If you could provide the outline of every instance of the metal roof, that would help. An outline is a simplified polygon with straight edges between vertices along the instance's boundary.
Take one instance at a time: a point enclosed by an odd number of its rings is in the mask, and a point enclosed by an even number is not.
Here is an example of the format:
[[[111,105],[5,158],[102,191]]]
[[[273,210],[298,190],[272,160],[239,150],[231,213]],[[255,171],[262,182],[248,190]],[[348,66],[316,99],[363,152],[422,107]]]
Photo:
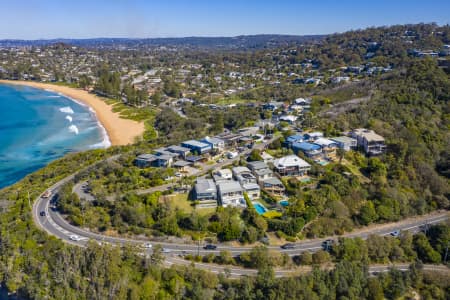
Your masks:
[[[236,181],[226,181],[222,182],[219,182],[217,186],[221,194],[227,193],[238,192],[242,192],[243,190],[240,184]]]

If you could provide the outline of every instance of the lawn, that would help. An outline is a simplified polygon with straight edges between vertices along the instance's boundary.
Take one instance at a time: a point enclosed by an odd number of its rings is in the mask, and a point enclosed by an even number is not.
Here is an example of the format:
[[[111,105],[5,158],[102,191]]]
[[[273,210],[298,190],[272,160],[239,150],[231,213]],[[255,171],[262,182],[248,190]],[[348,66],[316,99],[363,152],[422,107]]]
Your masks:
[[[159,200],[162,201],[167,201],[170,205],[173,208],[177,208],[187,213],[190,213],[194,211],[194,207],[190,204],[193,202],[188,200],[188,194],[173,194],[169,195],[161,196]]]

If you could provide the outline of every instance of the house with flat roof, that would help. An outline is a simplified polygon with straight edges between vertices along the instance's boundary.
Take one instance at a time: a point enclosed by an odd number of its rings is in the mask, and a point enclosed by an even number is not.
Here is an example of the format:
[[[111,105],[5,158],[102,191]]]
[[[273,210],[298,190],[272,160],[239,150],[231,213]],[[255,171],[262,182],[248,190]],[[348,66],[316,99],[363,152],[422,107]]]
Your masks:
[[[261,161],[256,161],[254,162],[249,162],[247,165],[248,167],[256,178],[258,183],[266,179],[273,177],[273,172],[265,162]]]
[[[194,187],[194,196],[195,200],[202,201],[213,200],[217,200],[217,190],[216,185],[212,179],[208,179],[198,178],[196,183]]]
[[[280,196],[284,195],[285,191],[285,188],[283,184],[279,179],[275,177],[270,177],[272,178],[265,179],[260,183],[262,188],[268,193],[276,196]]]
[[[312,159],[317,159],[321,157],[322,157],[322,149],[320,145],[313,143],[306,142],[302,142],[300,143],[296,143],[292,144],[292,148],[294,152],[294,153],[298,154],[299,152],[303,152],[306,156]]]
[[[153,162],[156,160],[156,156],[152,154],[142,154],[138,156],[137,156],[133,163],[134,163],[134,165],[140,168],[146,168],[151,167]]]
[[[334,137],[330,139],[334,141],[335,141],[340,149],[342,149],[346,151],[349,151],[357,148],[357,140],[354,138],[349,137],[345,136],[342,136],[338,137]]]
[[[193,163],[182,160],[177,160],[179,161],[175,161],[172,166],[182,172],[186,172],[188,169],[188,167],[192,165],[192,164]]]
[[[299,143],[303,142],[305,138],[304,138],[303,134],[297,134],[289,136],[285,139],[284,146],[291,148],[293,143]]]
[[[321,148],[324,158],[331,160],[337,159],[336,158],[336,151],[337,147],[338,147],[336,142],[332,140],[324,138],[319,138],[314,141],[314,144],[319,145]]]
[[[265,163],[272,163],[274,161],[274,157],[266,152],[262,152],[261,155],[262,158]]]
[[[199,141],[193,140],[189,140],[181,143],[181,146],[190,149],[192,153],[195,153],[199,155],[210,152],[212,150],[212,146],[209,144],[204,143]]]
[[[308,133],[305,133],[304,136],[304,140],[307,141],[312,142],[319,138],[323,137],[324,136],[322,132],[312,132]]]
[[[295,155],[290,155],[274,160],[274,170],[282,176],[302,176],[306,174],[312,166],[302,159]]]
[[[370,156],[379,155],[385,152],[386,148],[385,139],[381,136],[377,134],[372,130],[367,129],[363,128],[355,129],[350,133],[353,138],[356,138],[358,147],[364,149],[365,153]]]
[[[225,181],[232,180],[233,174],[232,176],[232,171],[229,169],[220,169],[213,174],[213,178],[216,183],[220,182],[221,181]]]
[[[243,195],[244,191],[240,184],[236,181],[230,180],[232,181],[224,181],[217,184],[218,193],[218,197],[222,206],[225,207],[229,206],[238,207],[243,207],[243,208],[247,207],[246,202]]]
[[[157,167],[171,167],[173,163],[173,156],[163,154],[165,155],[162,155],[156,156],[156,160],[152,163],[152,166]]]
[[[172,146],[167,147],[167,151],[177,154],[184,159],[185,158],[190,155],[190,151],[192,151],[188,148],[176,145],[172,145]]]
[[[284,115],[279,118],[280,121],[288,122],[287,123],[292,125],[293,124],[297,121],[297,117],[292,115]]]
[[[225,146],[225,141],[219,138],[215,137],[208,137],[208,136],[199,141],[208,144],[212,147],[213,150],[222,151],[224,150]]]

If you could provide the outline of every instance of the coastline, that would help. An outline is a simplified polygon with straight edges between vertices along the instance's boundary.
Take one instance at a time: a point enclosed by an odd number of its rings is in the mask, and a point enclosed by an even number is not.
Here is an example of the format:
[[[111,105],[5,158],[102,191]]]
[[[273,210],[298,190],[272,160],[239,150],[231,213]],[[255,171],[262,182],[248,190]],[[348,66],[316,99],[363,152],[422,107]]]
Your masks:
[[[6,84],[26,86],[37,88],[60,94],[74,101],[87,106],[93,111],[99,123],[101,129],[105,131],[110,141],[111,145],[125,145],[134,143],[135,139],[143,135],[145,128],[144,123],[126,119],[120,118],[119,113],[113,112],[112,107],[95,95],[83,90],[64,86],[60,86],[46,83],[26,81],[0,80],[0,84]]]

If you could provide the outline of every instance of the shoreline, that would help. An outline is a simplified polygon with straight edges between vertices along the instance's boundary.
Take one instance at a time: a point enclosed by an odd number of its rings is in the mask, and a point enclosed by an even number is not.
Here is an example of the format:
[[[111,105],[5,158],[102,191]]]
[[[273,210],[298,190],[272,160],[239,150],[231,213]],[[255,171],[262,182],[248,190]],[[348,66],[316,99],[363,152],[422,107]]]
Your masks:
[[[104,102],[101,98],[82,89],[73,88],[65,86],[60,86],[47,83],[28,81],[0,80],[0,84],[5,84],[25,86],[41,89],[61,95],[81,105],[87,105],[94,114],[99,124],[101,130],[106,132],[106,137],[113,146],[133,144],[135,139],[143,135],[145,128],[144,123],[122,118],[118,115],[120,114],[112,111],[112,106]]]

